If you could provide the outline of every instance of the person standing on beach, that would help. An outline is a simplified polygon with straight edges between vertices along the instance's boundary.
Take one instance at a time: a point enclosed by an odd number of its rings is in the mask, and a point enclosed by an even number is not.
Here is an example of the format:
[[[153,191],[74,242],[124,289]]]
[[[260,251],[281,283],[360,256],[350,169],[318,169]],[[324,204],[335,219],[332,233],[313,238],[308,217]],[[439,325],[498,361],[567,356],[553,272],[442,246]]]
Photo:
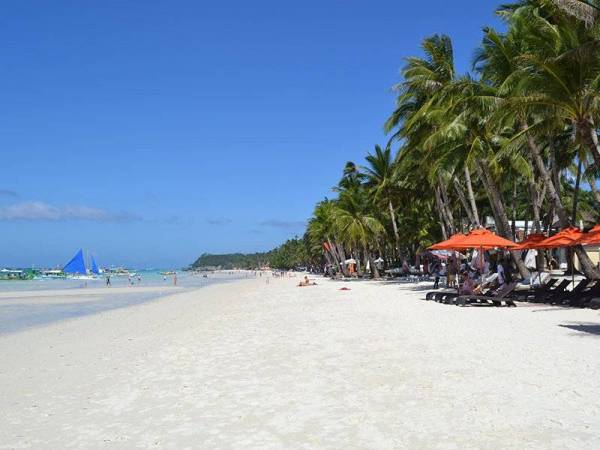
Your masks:
[[[449,258],[449,259],[447,271],[448,281],[447,285],[452,288],[456,286],[456,277],[458,270],[458,265],[456,259],[454,255]]]
[[[431,273],[434,277],[434,284],[433,289],[438,289],[439,287],[439,283],[441,272],[441,265],[438,259],[436,257],[431,264],[429,268],[429,269]]]
[[[177,284],[177,275],[178,274],[174,273],[173,278],[173,283],[175,287]]]
[[[106,280],[106,286],[108,287],[112,286],[111,285],[110,275],[107,275]]]

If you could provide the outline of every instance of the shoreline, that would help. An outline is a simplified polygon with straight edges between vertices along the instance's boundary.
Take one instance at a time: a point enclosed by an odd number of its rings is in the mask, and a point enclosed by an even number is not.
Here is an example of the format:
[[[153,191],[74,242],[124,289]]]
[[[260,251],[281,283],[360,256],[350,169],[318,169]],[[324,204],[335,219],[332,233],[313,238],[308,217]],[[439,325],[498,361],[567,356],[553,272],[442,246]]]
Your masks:
[[[594,363],[600,356],[600,321],[597,311],[525,305],[514,308],[458,308],[420,300],[426,291],[414,287],[375,281],[347,283],[317,278],[317,286],[297,288],[297,278],[245,279],[167,295],[158,300],[29,329],[0,336],[0,353],[4,356],[0,378],[0,406],[4,412],[0,448],[224,448],[340,447],[381,448],[595,448],[599,447],[600,407],[595,400],[600,393],[600,380],[593,376]]]

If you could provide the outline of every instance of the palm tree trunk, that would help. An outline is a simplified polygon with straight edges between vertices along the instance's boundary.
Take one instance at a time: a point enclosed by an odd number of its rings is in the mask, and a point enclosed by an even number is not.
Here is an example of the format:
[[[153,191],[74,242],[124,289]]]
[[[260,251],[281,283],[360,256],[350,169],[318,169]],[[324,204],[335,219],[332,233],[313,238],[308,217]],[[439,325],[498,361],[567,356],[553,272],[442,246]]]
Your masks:
[[[600,208],[600,192],[596,184],[596,180],[594,176],[590,175],[587,176],[587,177],[590,188],[597,204]]]
[[[529,150],[538,170],[544,181],[547,189],[549,198],[556,213],[558,215],[560,226],[564,228],[571,225],[569,218],[563,205],[550,174],[543,161],[540,150],[532,136],[528,134],[527,141]],[[581,245],[573,247],[586,277],[593,279],[600,279],[600,272],[595,268],[593,263]],[[523,124],[523,129],[526,130],[527,126]]]
[[[349,276],[349,273],[348,268],[345,262],[346,258],[345,253],[343,246],[336,243],[334,243],[336,249],[339,256],[341,265],[340,264],[341,270],[344,276]]]
[[[327,236],[326,235],[326,240],[329,248],[328,252],[332,258],[338,269],[340,266],[340,262],[339,257],[337,253],[336,248],[329,237]]]
[[[440,223],[444,240],[448,239],[447,224],[446,222],[445,211],[441,197],[440,192],[438,187],[435,187],[434,192],[435,192],[435,196]]]
[[[472,226],[477,227],[477,222],[472,211],[468,204],[461,185],[459,181],[456,177],[453,177],[453,184],[458,197],[463,207]],[[461,221],[462,223],[462,218]]]
[[[573,201],[572,216],[572,222],[577,224],[577,215],[579,195],[580,191],[580,187],[582,172],[582,161],[583,160],[579,159],[577,167],[577,171],[575,184],[574,191]]]
[[[396,245],[396,251],[399,252],[400,246],[400,239],[396,220],[394,207],[393,206],[391,199],[389,199],[388,202],[388,206],[391,218],[393,229]]]
[[[486,192],[496,214],[495,220],[498,233],[506,239],[510,239],[510,227],[509,222],[500,191],[496,183],[491,176],[488,176],[489,172],[487,165],[487,161],[483,160],[479,160],[476,164],[479,176],[486,187]],[[511,255],[519,273],[522,278],[529,276],[529,272],[524,263],[519,252],[515,251],[511,251]]]
[[[516,178],[513,182],[512,200],[511,204],[512,220],[511,225],[512,237],[513,241],[516,241],[516,227],[517,213],[516,209],[517,193],[517,189]]]
[[[465,165],[464,170],[468,196],[471,206],[472,213],[474,217],[474,222],[475,227],[479,227],[481,223],[479,218],[478,211],[474,194],[472,184],[470,172],[468,166]]]
[[[437,174],[440,191],[442,202],[445,212],[448,223],[448,230],[451,235],[455,233],[454,222],[452,211],[450,207],[449,197],[447,191],[446,187],[444,183],[440,172],[438,170]]]
[[[579,124],[580,134],[585,144],[589,149],[593,157],[596,166],[600,170],[600,144],[598,141],[598,137],[596,133],[595,126],[590,122],[584,121]]]
[[[371,277],[374,278],[380,278],[380,275],[376,265],[373,260],[371,251],[370,250],[368,245],[367,244],[364,248],[365,255],[369,265]],[[365,267],[366,269],[366,265],[365,263]]]
[[[541,217],[540,213],[541,207],[541,201],[543,201],[544,194],[538,192],[538,186],[532,181],[528,185],[531,199],[532,210],[533,218],[533,229],[535,233],[540,233],[542,229],[541,226]],[[544,191],[545,189],[545,183],[544,185]]]

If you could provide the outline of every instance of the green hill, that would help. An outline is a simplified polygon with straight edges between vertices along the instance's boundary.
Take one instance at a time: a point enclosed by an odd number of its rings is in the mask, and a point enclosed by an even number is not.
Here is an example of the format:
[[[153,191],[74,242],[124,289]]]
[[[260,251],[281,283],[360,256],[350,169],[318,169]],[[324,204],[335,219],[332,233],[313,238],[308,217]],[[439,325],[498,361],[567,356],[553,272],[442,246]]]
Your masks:
[[[305,244],[303,240],[295,238],[287,241],[280,246],[268,252],[262,252],[247,254],[240,253],[224,254],[212,254],[204,253],[190,266],[195,269],[222,269],[226,270],[237,269],[254,269],[264,266],[269,266],[273,268],[288,270],[308,265],[308,260],[307,253]]]

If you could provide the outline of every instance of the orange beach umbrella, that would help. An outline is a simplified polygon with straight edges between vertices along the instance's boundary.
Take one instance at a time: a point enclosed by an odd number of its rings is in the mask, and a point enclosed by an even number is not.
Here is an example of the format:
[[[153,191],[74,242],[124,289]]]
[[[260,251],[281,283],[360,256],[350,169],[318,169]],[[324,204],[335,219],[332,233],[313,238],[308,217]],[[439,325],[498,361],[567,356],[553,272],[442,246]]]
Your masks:
[[[573,227],[566,227],[554,235],[538,243],[535,248],[547,249],[552,248],[565,247],[569,247],[574,246],[579,244],[579,239],[584,235],[579,228]]]
[[[485,249],[501,248],[512,249],[518,245],[507,239],[503,238],[484,228],[480,228],[472,231],[460,241],[455,244],[454,249],[461,249],[474,248]]]
[[[577,244],[588,245],[600,245],[600,225],[597,225],[589,231],[581,236],[578,240]]]
[[[536,249],[538,244],[543,241],[548,237],[543,234],[539,233],[533,233],[528,235],[526,239],[517,244],[518,245],[512,249],[517,250],[523,250]]]
[[[538,243],[536,248],[546,249],[562,247],[571,247],[579,245],[579,240],[585,235],[579,228],[570,226],[563,229],[554,235]],[[575,274],[573,257],[573,253],[571,251],[570,254],[571,266],[574,268],[571,272],[573,286],[575,281],[574,278]]]
[[[455,245],[467,236],[461,233],[457,233],[453,235],[448,239],[440,242],[433,245],[428,248],[430,250],[451,250],[455,249]]]

